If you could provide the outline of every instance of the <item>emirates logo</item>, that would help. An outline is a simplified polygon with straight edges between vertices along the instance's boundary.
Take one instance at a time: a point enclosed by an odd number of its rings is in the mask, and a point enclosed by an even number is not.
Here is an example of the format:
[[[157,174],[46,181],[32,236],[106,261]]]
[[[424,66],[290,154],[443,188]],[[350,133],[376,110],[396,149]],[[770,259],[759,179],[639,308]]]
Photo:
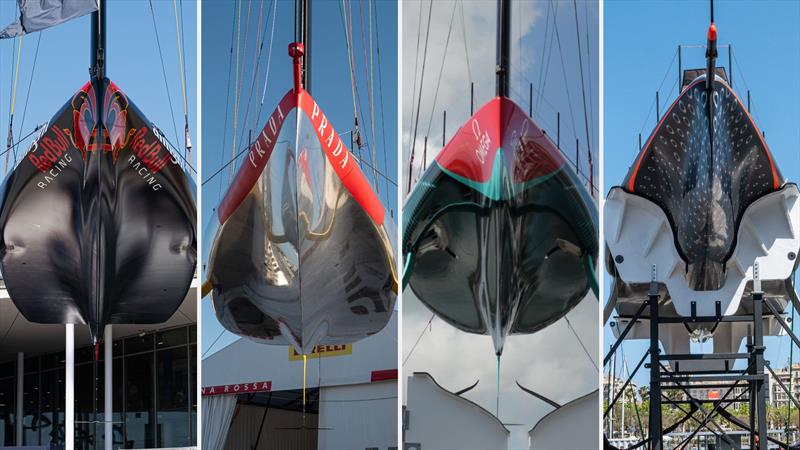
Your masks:
[[[472,120],[472,131],[475,138],[477,142],[477,146],[475,150],[476,155],[481,164],[484,164],[491,144],[491,140],[487,131],[481,132],[479,124],[477,120]]]

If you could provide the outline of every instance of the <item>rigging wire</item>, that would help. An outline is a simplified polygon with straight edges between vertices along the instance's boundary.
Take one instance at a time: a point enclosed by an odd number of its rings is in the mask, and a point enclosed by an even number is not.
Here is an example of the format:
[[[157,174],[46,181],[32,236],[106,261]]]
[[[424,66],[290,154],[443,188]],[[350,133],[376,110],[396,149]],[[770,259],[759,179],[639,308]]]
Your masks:
[[[428,12],[427,28],[424,47],[421,72],[420,76],[419,91],[417,102],[416,114],[415,118],[413,135],[411,143],[411,155],[415,151],[419,120],[419,114],[421,107],[422,95],[424,83],[425,68],[427,60],[427,53],[429,40],[429,36],[432,13],[433,1],[431,0]],[[411,177],[411,173],[409,171],[409,177]]]
[[[160,39],[153,6],[152,0],[148,0],[150,8],[151,16],[154,29],[154,33],[156,40],[159,54],[166,93],[170,110],[170,117],[172,121],[175,134],[176,142],[180,142],[179,135],[177,131],[177,127],[174,116],[174,110],[173,106],[167,78],[163,55],[162,48],[160,44]]]
[[[595,368],[595,369],[599,371],[597,364],[592,357],[590,353],[587,349],[583,341],[574,328],[571,323],[568,316],[566,314],[564,317],[568,327],[571,331],[578,341],[585,354],[591,363]]]
[[[201,356],[201,361],[208,354],[217,342],[223,335],[226,331],[227,330],[223,328],[217,336],[212,343]]]
[[[263,37],[261,33],[264,0],[260,0],[257,34],[253,50],[256,63],[252,72],[250,86],[247,97],[247,103],[244,117],[242,121],[243,126],[240,132],[240,141],[244,143],[244,134],[247,129],[247,124],[249,116],[251,103],[256,83],[256,77],[260,63],[261,55],[261,51],[263,47],[263,41],[266,34]],[[241,76],[244,78],[244,71]],[[251,143],[248,140],[248,147]],[[255,127],[249,131],[252,131]]]
[[[6,155],[5,162],[5,173],[7,176],[8,170],[9,156],[9,152],[13,139],[13,119],[15,107],[19,70],[21,59],[22,35],[18,36],[17,56],[14,71],[14,79],[12,91],[9,118],[9,124]]]
[[[364,35],[365,28],[363,14],[363,0],[359,0],[359,11],[361,28],[362,42],[362,47],[364,51],[365,77],[366,76],[370,118],[371,134],[370,144],[372,152],[372,162],[374,166],[378,165],[377,160],[376,149],[374,144],[375,136],[374,112],[373,91],[373,65],[372,60],[373,56],[372,43],[372,25],[371,2],[368,0],[368,5],[370,6],[369,17],[369,36],[370,40],[369,45],[369,60],[367,57],[366,41]],[[373,180],[376,192],[380,196],[377,174],[373,166]]]
[[[459,6],[461,19],[462,29],[462,34],[464,46],[465,58],[467,69],[468,80],[472,83],[473,79],[471,72],[469,52],[467,44],[466,26],[464,10],[463,4],[463,0],[458,0],[458,4]]]
[[[345,6],[349,20],[349,53],[352,63],[353,77],[355,77],[355,49],[353,29],[352,28],[353,24],[352,1],[349,1]],[[365,123],[363,112],[363,108],[360,108],[354,118],[354,140],[358,147],[358,159],[362,161],[361,151],[364,146],[361,133],[358,126],[358,118],[360,118],[362,124]],[[355,87],[355,100],[360,107],[361,101],[358,85],[356,82]]]
[[[549,34],[550,24],[550,11],[552,7],[552,3],[548,0],[547,4],[545,29],[542,42],[542,49],[540,53],[541,59],[539,66],[539,76],[537,80],[537,89],[540,89],[543,75],[544,65],[543,63],[546,57],[547,51],[547,46]],[[531,105],[531,110],[533,110],[533,105]]]
[[[585,34],[586,42],[587,62],[588,79],[593,82],[592,70],[591,45],[589,37],[589,17],[588,10],[589,8],[588,3],[584,5],[584,16]],[[593,104],[593,99],[594,99],[592,87],[593,83],[588,83],[589,95],[589,105],[590,111],[595,111]],[[591,134],[593,136],[598,136],[595,132],[595,126],[594,115],[590,116]]]
[[[455,17],[456,8],[454,8],[452,12],[447,35],[439,73],[432,103],[430,116],[425,136],[429,136],[436,106],[441,81],[444,70],[452,30]],[[423,167],[427,164],[427,161],[422,161]]]
[[[538,85],[539,101],[536,106],[535,110],[538,112],[542,101],[544,99],[544,95],[550,63],[552,59],[555,31],[555,24],[557,19],[558,5],[560,5],[556,2],[554,7],[551,0],[548,4],[548,25],[549,23],[549,17],[552,16],[553,21],[553,25],[549,30],[549,35],[545,35],[545,44],[549,39],[549,44],[545,51],[544,60],[544,64],[540,65],[541,69],[540,76],[538,80]]]
[[[428,329],[436,315],[432,314],[431,313],[431,317],[421,331],[417,339],[409,352],[405,358],[404,358],[402,366],[405,366],[406,363],[412,355],[424,335],[425,331]]]
[[[187,102],[186,88],[185,64],[182,44],[183,34],[183,28],[179,24],[179,15],[178,11],[177,0],[173,0],[173,7],[175,19],[176,36],[179,61],[179,66],[181,82],[181,90],[183,102],[183,109],[185,124],[184,133],[184,152],[189,160],[190,159],[191,143],[189,137],[189,128]]]
[[[352,47],[350,31],[348,24],[346,12],[347,8],[345,0],[341,0],[339,7],[345,35],[345,42],[347,53],[349,71],[349,75],[351,80],[351,89],[353,105],[354,118],[358,116],[358,109],[356,101],[356,87],[352,55]]]
[[[237,42],[236,59],[235,65],[236,71],[234,86],[235,95],[234,106],[234,113],[232,135],[232,149],[231,153],[232,157],[231,159],[235,161],[236,136],[238,121],[239,93],[240,95],[239,82],[239,70],[240,48],[241,50],[240,42],[241,20],[241,4],[242,0],[238,0],[236,41]],[[230,175],[230,179],[232,182],[234,175],[234,167],[231,165]]]
[[[29,137],[42,128],[45,124],[41,124],[36,126],[33,130],[15,142],[8,148],[2,152],[0,152],[0,157],[6,154],[12,150],[16,148]]]
[[[377,14],[377,8],[378,4],[376,3],[374,8],[375,20],[375,32],[378,67],[379,94],[380,108],[381,133],[383,148],[382,147],[383,164],[384,170],[388,170],[388,164],[386,140],[385,117],[382,82],[383,74],[381,65],[380,42],[380,37],[379,22]],[[387,193],[387,204],[391,204],[392,202]],[[386,189],[388,192],[388,180],[387,181]]]
[[[418,71],[420,55],[419,49],[420,45],[422,30],[422,14],[423,2],[420,0],[419,3],[418,19],[416,23],[417,25],[417,40],[415,53],[414,76],[411,94],[412,98],[416,92],[417,80],[419,71]],[[408,136],[411,136],[413,128],[412,124],[415,113],[416,104],[412,101],[411,106],[410,116],[408,120],[409,128]],[[410,160],[413,164],[413,150],[410,156]],[[411,167],[408,175],[409,181],[411,178]],[[432,0],[430,0],[431,4]]]
[[[667,78],[671,72],[673,66],[677,58],[678,50],[676,50],[671,61],[657,90],[660,91]],[[655,99],[650,103],[650,108],[644,120],[640,129],[639,133],[643,133],[653,111],[655,107]],[[638,149],[636,153],[638,154]]]
[[[39,32],[37,42],[33,63],[27,91],[20,125],[19,130],[19,134],[22,134],[26,117],[29,101],[33,79],[38,59],[40,44],[43,32]],[[17,152],[16,149],[13,153],[14,157],[14,166],[17,162]]]
[[[274,41],[274,35],[276,14],[277,0],[273,0],[271,32],[270,33],[270,44],[268,48],[267,59],[267,63],[261,99],[258,112],[254,118],[254,123],[253,128],[257,128],[256,122],[260,119],[263,107],[269,77],[271,61],[271,57]]]
[[[573,112],[571,96],[567,77],[563,51],[562,49],[559,30],[557,21],[555,21],[554,24],[556,40],[561,63],[562,73],[563,80],[567,97],[568,104],[572,127],[573,133],[576,137],[578,135],[575,123],[574,112]]]
[[[587,151],[591,154],[591,140],[589,128],[588,112],[587,108],[585,80],[584,75],[583,60],[581,46],[580,31],[577,7],[577,0],[573,0],[575,24],[576,26],[576,39],[578,50],[579,67],[581,82],[581,86],[583,102],[586,141]],[[578,170],[579,172],[579,165]]]
[[[226,85],[226,97],[225,116],[223,124],[222,143],[220,154],[220,165],[223,165],[225,161],[225,153],[228,131],[228,120],[230,101],[231,79],[233,56],[233,46],[234,34],[236,27],[236,14],[233,12],[231,22],[230,49],[229,53],[228,74]],[[218,198],[222,198],[222,180],[218,185]],[[236,4],[234,3],[234,11],[236,10]]]

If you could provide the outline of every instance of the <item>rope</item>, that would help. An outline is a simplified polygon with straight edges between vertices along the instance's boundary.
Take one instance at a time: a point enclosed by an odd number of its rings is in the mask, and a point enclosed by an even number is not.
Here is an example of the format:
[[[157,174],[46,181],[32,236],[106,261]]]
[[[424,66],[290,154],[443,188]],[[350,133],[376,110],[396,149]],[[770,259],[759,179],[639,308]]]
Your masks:
[[[426,132],[426,136],[430,136],[430,132],[439,91],[440,85],[447,56],[451,34],[455,17],[456,8],[454,8],[451,17],[445,44],[443,57],[434,94],[428,126]],[[428,162],[423,160],[422,162],[423,166]]]
[[[422,21],[422,12],[423,2],[420,0],[419,5],[418,19],[416,23],[418,25],[417,30],[417,40],[415,54],[414,76],[411,94],[413,96],[416,91],[420,53],[419,49],[420,45],[422,29],[421,27]],[[409,126],[409,136],[411,136],[413,128],[412,122],[415,114],[416,104],[412,101],[410,115],[408,120]],[[408,173],[409,184],[408,191],[410,191],[412,174],[411,173],[411,166],[413,163],[413,159],[414,155],[413,146],[411,146],[411,150],[409,166],[409,175]]]
[[[152,0],[148,0],[150,8],[152,21],[154,29],[154,34],[156,38],[157,46],[159,54],[164,82],[170,111],[170,116],[172,121],[175,134],[176,142],[180,142],[179,136],[177,131],[177,127],[174,116],[174,110],[171,98],[165,67],[162,49],[159,36]]]
[[[270,45],[268,51],[267,64],[262,93],[258,114],[254,120],[256,121],[260,118],[263,107],[269,76],[271,62],[271,58],[272,48],[274,41],[273,37],[274,37],[275,24],[277,1],[273,0],[272,23],[271,27],[270,40]]]
[[[306,402],[306,398],[307,376],[307,355],[303,354],[303,386],[302,395],[303,413],[305,416]]]
[[[464,14],[463,1],[459,0],[458,2],[460,11],[462,27],[462,34],[464,46],[465,57],[466,65],[467,63],[468,80],[472,83],[473,79],[471,73],[470,61],[469,52],[467,44],[466,25]]]
[[[369,82],[367,85],[371,130],[371,138],[370,142],[372,153],[372,161],[375,166],[373,169],[373,178],[376,192],[379,196],[379,187],[376,169],[374,168],[378,166],[376,151],[376,146],[374,145],[375,137],[374,111],[373,90],[373,64],[372,25],[371,2],[368,0],[369,9],[369,48],[369,61],[367,61],[366,52],[366,44],[364,37],[363,0],[359,1],[359,14],[361,19],[362,45],[365,55],[365,72],[369,71],[366,76]]]
[[[183,106],[184,116],[187,116],[187,101],[185,85],[185,78],[183,56],[181,42],[181,38],[183,31],[179,25],[178,17],[177,0],[173,0],[173,7],[175,19],[176,36],[179,60],[179,64],[181,73],[181,89],[183,101]]]
[[[431,0],[428,14],[427,29],[426,33],[422,64],[422,68],[420,76],[419,92],[418,96],[413,136],[411,144],[411,149],[412,155],[415,150],[419,119],[419,112],[421,108],[421,99],[423,90],[425,69],[427,58],[427,54],[429,38],[433,1]],[[409,171],[409,178],[411,177],[411,173]]]
[[[25,100],[25,104],[23,109],[23,113],[19,129],[19,133],[21,134],[24,127],[31,89],[36,66],[38,60],[38,56],[40,45],[41,40],[43,33],[39,33],[38,36],[36,49],[27,91]],[[15,151],[13,152],[14,158],[14,163],[16,166],[17,158],[17,152]]]
[[[223,140],[220,155],[220,165],[224,165],[225,150],[227,141],[228,127],[228,119],[230,102],[231,80],[231,76],[233,64],[233,45],[234,33],[236,29],[236,14],[232,12],[231,28],[229,58],[228,66],[229,70],[226,85],[226,100],[224,124],[224,129],[222,135]],[[221,198],[222,194],[222,181],[218,185],[218,198]],[[236,4],[234,4],[234,12],[236,8]]]
[[[227,330],[223,329],[218,335],[212,343],[201,356],[201,359],[205,358],[205,357],[210,351],[225,332]]]
[[[386,140],[385,118],[384,107],[382,81],[382,74],[383,74],[381,65],[380,44],[380,37],[379,22],[377,18],[377,3],[376,3],[374,12],[375,16],[375,28],[376,46],[378,66],[379,94],[380,104],[381,130],[382,142],[383,146],[382,151],[384,170],[388,169],[388,164]],[[392,203],[388,197],[388,191],[387,193],[387,203]],[[387,182],[387,191],[389,190],[388,185],[388,179]]]
[[[677,57],[678,50],[676,50],[671,61],[657,90],[660,91],[663,85],[667,78],[670,74]],[[652,112],[653,112],[655,105],[655,99],[654,99],[640,129],[639,134],[643,133]],[[636,151],[637,155],[639,150]]]
[[[552,58],[552,54],[555,31],[555,23],[557,15],[558,3],[556,3],[554,8],[551,0],[548,4],[547,19],[545,35],[545,40],[543,48],[544,64],[540,65],[541,69],[537,85],[538,88],[539,100],[536,105],[536,112],[539,112],[539,106],[544,98],[544,90],[546,86],[547,76],[549,73],[549,66]],[[553,26],[551,29],[549,26],[551,15],[553,19]],[[549,45],[547,45],[548,39],[549,41]]]
[[[581,347],[589,360],[596,370],[599,370],[598,366],[587,349],[582,340],[572,325],[568,317],[565,314],[565,320],[568,327],[576,338]]]
[[[5,163],[5,174],[8,175],[9,152],[13,139],[13,120],[18,82],[19,69],[21,60],[22,36],[20,34],[18,41],[17,56],[14,71],[14,79],[12,91],[9,119],[9,125]]]
[[[348,25],[346,13],[347,8],[344,0],[342,0],[340,6],[340,13],[343,23],[346,45],[350,78],[351,80],[351,89],[353,105],[354,117],[357,117],[358,113],[357,112],[358,110],[356,102],[356,90],[352,54],[352,49],[350,32],[347,30],[351,29]]]
[[[556,40],[558,48],[561,64],[563,81],[567,95],[567,97],[570,115],[573,133],[576,137],[577,135],[574,114],[572,106],[571,96],[567,77],[564,59],[564,55],[562,50],[560,38],[560,34],[558,30],[558,25],[556,20],[554,23]]]
[[[258,24],[256,40],[255,43],[259,46],[253,49],[256,63],[252,72],[251,82],[247,97],[247,103],[245,111],[244,119],[242,120],[243,126],[240,132],[240,141],[244,142],[244,133],[247,128],[246,125],[249,117],[250,107],[253,96],[253,92],[256,85],[256,77],[260,63],[261,53],[263,46],[263,42],[264,37],[261,36],[261,27],[263,15],[263,0],[260,1]],[[253,130],[256,126],[254,123]],[[244,71],[242,75],[244,78]],[[248,142],[249,145],[252,142]]]
[[[591,154],[591,141],[589,127],[588,113],[586,99],[586,93],[582,55],[579,25],[577,7],[577,0],[573,0],[575,24],[576,26],[576,38],[578,49],[579,68],[580,72],[581,84],[583,102],[585,129],[587,151]]]
[[[500,370],[501,354],[497,354],[496,357],[496,416],[499,420],[500,391]]]
[[[407,356],[405,357],[402,365],[404,366],[408,360],[412,355],[423,336],[425,332],[431,324],[435,316],[434,314],[431,314],[431,317],[423,328],[417,339],[415,343],[412,347]]]
[[[40,124],[42,125],[37,125],[34,129],[26,135],[15,142],[9,147],[4,151],[0,153],[0,157],[6,154],[10,151],[16,148],[26,139],[42,128],[44,124]]]
[[[589,80],[593,80],[592,73],[591,47],[589,37],[589,23],[588,4],[584,4],[584,19],[585,29],[586,47],[588,64],[587,65],[588,76]],[[595,111],[593,104],[593,97],[592,82],[588,83],[589,93],[589,105],[590,111]],[[598,136],[594,133],[595,129],[594,119],[590,121],[591,127],[591,136]]]
[[[237,27],[236,35],[237,47],[235,67],[236,67],[236,75],[234,87],[235,91],[234,112],[232,136],[233,139],[232,144],[232,160],[235,159],[236,136],[238,121],[238,116],[239,96],[240,92],[239,87],[239,70],[240,48],[241,13],[241,0],[237,0]],[[230,172],[230,179],[233,180],[234,172],[234,168],[232,165]]]
[[[205,180],[201,182],[201,187],[205,185],[205,184],[209,182],[218,175],[226,168],[232,164],[236,162],[237,159],[250,149],[250,144],[242,148],[235,156],[235,157],[228,161],[217,170]],[[287,141],[277,141],[276,144],[289,142]]]

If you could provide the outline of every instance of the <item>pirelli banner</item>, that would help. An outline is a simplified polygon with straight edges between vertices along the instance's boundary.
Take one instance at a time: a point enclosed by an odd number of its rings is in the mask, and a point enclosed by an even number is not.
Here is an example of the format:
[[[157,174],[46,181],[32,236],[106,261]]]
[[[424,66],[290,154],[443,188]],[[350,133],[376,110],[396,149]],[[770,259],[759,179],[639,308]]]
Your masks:
[[[307,357],[309,359],[313,359],[317,358],[350,355],[352,354],[352,344],[344,344],[340,345],[320,345],[315,347]],[[289,361],[302,361],[302,355],[296,352],[296,350],[291,345],[288,349],[288,353]]]

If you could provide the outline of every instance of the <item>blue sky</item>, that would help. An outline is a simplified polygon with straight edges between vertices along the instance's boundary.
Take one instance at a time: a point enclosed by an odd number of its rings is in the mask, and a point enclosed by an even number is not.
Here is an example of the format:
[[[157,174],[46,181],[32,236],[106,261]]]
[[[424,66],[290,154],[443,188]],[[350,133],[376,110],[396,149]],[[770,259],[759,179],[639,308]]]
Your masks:
[[[247,136],[241,125],[246,112],[248,98],[252,98],[251,111],[247,121],[247,130],[253,127],[254,111],[261,101],[264,76],[269,58],[269,75],[261,116],[256,121],[255,134],[261,129],[281,98],[292,86],[291,58],[287,55],[287,48],[294,36],[294,2],[281,1],[277,3],[274,37],[270,40],[272,20],[272,0],[241,0],[240,46],[245,63],[239,75],[244,77],[240,103],[237,143]],[[227,124],[225,124],[229,61],[232,43],[236,62],[236,39],[232,27],[239,3],[231,2],[206,2],[202,4],[203,48],[203,180],[207,179],[231,158],[233,105],[235,97],[234,82],[230,82],[230,101]],[[381,172],[389,176],[391,183],[380,177],[379,191],[382,202],[397,224],[396,177],[397,111],[397,15],[395,2],[372,2],[373,12],[373,93],[376,149]],[[347,143],[350,139],[344,134],[353,128],[353,105],[349,70],[340,2],[314,2],[311,15],[311,92],[335,128]],[[355,74],[360,103],[359,126],[366,143],[371,145],[369,107],[364,47],[362,43],[362,22],[368,58],[370,41],[369,2],[352,2],[352,23],[355,58]],[[202,346],[204,354],[219,336],[207,357],[238,338],[230,332],[223,332],[208,297],[202,300]],[[201,222],[205,228],[211,223],[213,211],[230,182],[230,170],[226,169],[203,186]],[[257,39],[260,9],[261,13],[261,34],[266,33],[258,70],[259,80],[252,92],[250,86],[257,59]],[[383,109],[380,104],[380,85],[382,81]],[[231,74],[231,81],[236,78],[235,67]],[[364,173],[371,179],[371,169]],[[387,152],[385,164],[382,151]],[[380,66],[378,62],[378,48],[380,52]],[[250,8],[248,31],[248,4]]]
[[[183,113],[180,70],[173,3],[165,0],[152,1],[164,58],[164,66],[178,134],[177,143],[169,106],[162,67],[159,57],[150,6],[147,1],[112,1],[107,5],[107,76],[113,80],[152,122],[158,126],[176,146],[183,147]],[[29,133],[38,124],[48,121],[89,78],[90,17],[88,15],[40,32],[24,36],[14,119],[14,132],[15,140]],[[196,2],[192,0],[180,0],[177,5],[183,16],[187,79],[187,100],[192,141],[196,144],[197,128],[196,105]],[[15,39],[0,40],[0,126],[4,151],[9,120],[10,95],[13,78],[12,69],[17,43]],[[17,13],[16,1],[0,1],[0,29],[16,19]],[[30,137],[17,148],[18,155],[27,150]],[[38,59],[31,79],[36,48],[40,38]],[[29,83],[32,87],[25,112],[26,99]],[[196,167],[196,150],[191,164]]]
[[[656,123],[655,111],[648,112],[654,104],[656,91],[666,75],[660,94],[662,113],[676,97],[676,90],[670,92],[678,76],[677,61],[669,68],[678,44],[704,45],[709,21],[708,3],[703,1],[666,1],[648,2],[607,0],[604,11],[604,87],[605,103],[604,194],[611,187],[620,183],[638,153],[638,132],[646,140]],[[717,27],[719,45],[732,44],[734,56],[733,88],[745,100],[748,87],[751,93],[752,109],[756,123],[766,134],[766,141],[784,177],[789,181],[800,182],[800,127],[800,84],[797,77],[800,72],[800,3],[787,1],[719,1],[715,1],[715,23]],[[766,358],[780,368],[788,362],[790,340],[786,338],[765,338]],[[631,370],[646,349],[647,341],[632,341],[622,346]],[[704,49],[683,50],[683,69],[705,67]],[[604,330],[604,353],[614,340],[607,326]],[[641,386],[647,382],[648,372],[642,368],[634,380]],[[720,50],[718,65],[728,66],[727,48]],[[800,360],[800,355],[795,350],[794,361]],[[700,346],[695,344],[693,351],[699,351]],[[610,286],[610,279],[606,276],[606,286]],[[705,351],[710,350],[710,344],[705,344]]]

